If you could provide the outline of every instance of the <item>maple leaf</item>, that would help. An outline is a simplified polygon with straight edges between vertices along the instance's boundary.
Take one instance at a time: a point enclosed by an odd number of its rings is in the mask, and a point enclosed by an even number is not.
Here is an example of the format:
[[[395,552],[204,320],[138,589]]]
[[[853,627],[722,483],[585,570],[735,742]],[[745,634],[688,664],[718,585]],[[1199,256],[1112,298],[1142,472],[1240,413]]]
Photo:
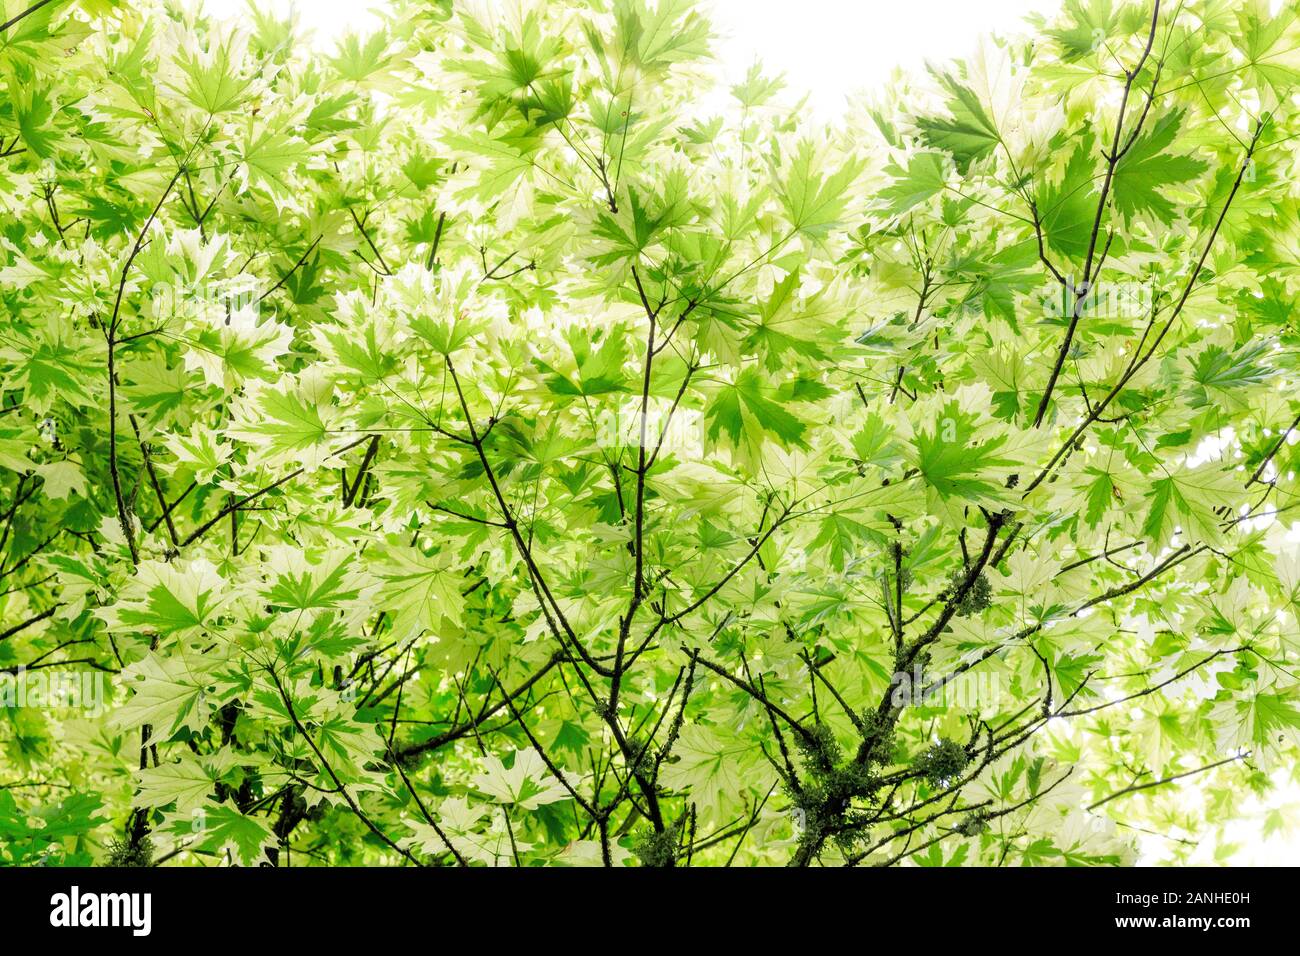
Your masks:
[[[1208,164],[1199,158],[1170,151],[1184,122],[1185,110],[1174,110],[1161,115],[1140,133],[1116,165],[1113,186],[1116,207],[1123,216],[1150,214],[1166,225],[1171,224],[1178,213],[1174,203],[1164,195],[1164,190],[1191,181],[1208,169]]]

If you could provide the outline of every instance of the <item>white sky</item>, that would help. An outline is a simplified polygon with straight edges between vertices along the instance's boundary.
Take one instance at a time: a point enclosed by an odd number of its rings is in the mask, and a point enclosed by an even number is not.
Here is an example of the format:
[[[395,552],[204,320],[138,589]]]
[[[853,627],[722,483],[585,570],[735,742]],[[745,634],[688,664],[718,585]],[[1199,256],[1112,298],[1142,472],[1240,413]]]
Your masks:
[[[980,34],[1019,32],[1028,13],[1050,13],[1059,8],[1060,0],[797,0],[706,0],[714,11],[715,28],[720,36],[717,51],[726,79],[737,82],[757,57],[770,72],[784,73],[789,93],[796,97],[810,92],[812,106],[823,119],[835,119],[845,108],[849,93],[882,85],[896,67],[911,69],[972,53]],[[1246,801],[1246,819],[1230,824],[1227,839],[1243,847],[1233,861],[1237,865],[1294,865],[1300,858],[1300,833],[1283,834],[1266,843],[1261,838],[1262,811],[1269,806],[1288,805],[1287,816],[1300,818],[1300,789],[1285,785],[1263,805],[1252,799]],[[297,0],[302,24],[315,31],[316,44],[331,47],[334,39],[350,31],[365,32],[379,23],[373,13],[385,0]],[[211,15],[243,17],[245,0],[197,0]],[[1165,855],[1168,844],[1158,836],[1142,836],[1142,863],[1153,863]],[[1212,864],[1213,843],[1207,841],[1197,850],[1196,859]],[[292,0],[259,0],[279,11],[289,7]],[[1194,778],[1182,786],[1192,797],[1197,787]]]
[[[783,72],[793,94],[811,93],[813,106],[827,119],[843,112],[847,93],[883,85],[895,68],[916,69],[928,61],[941,61],[971,53],[980,34],[1019,32],[1025,15],[1032,12],[1046,13],[1059,8],[1059,0],[797,0],[712,0],[716,27],[722,38],[718,51],[728,73],[742,75],[756,56],[770,69]]]

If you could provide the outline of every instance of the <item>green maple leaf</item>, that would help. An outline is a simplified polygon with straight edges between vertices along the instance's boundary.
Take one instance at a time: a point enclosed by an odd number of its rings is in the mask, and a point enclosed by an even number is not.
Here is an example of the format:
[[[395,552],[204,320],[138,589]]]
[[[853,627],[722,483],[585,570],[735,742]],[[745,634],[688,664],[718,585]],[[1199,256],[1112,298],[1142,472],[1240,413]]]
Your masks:
[[[290,547],[276,547],[269,556],[270,580],[262,593],[269,604],[292,610],[308,610],[344,607],[357,599],[364,585],[364,579],[353,570],[355,555],[344,548],[327,552],[307,551]]]
[[[847,208],[850,189],[859,172],[859,165],[853,161],[842,162],[832,173],[822,172],[813,141],[801,139],[789,164],[775,188],[785,214],[795,230],[814,238],[823,238],[839,223]]]
[[[894,182],[878,193],[878,198],[885,201],[885,208],[891,215],[899,215],[924,202],[943,190],[947,174],[947,160],[943,154],[929,151],[914,154],[909,159],[905,169],[892,165],[885,171],[894,177]]]
[[[202,656],[182,653],[173,657],[163,658],[150,654],[124,671],[121,679],[135,691],[131,697],[116,709],[114,723],[121,728],[151,726],[153,741],[165,740],[183,728],[197,734],[204,728],[211,714],[208,693],[212,685],[211,673],[214,662]]]
[[[1176,528],[1180,528],[1186,540],[1216,544],[1223,540],[1222,520],[1215,510],[1224,506],[1234,510],[1244,495],[1244,478],[1213,462],[1199,468],[1183,468],[1153,479],[1146,495],[1149,505],[1142,529],[1143,534],[1157,549],[1167,546]]]
[[[224,592],[225,581],[211,562],[201,558],[183,562],[148,561],[142,563],[116,603],[97,612],[115,631],[153,631],[164,635],[193,633],[213,627],[226,596]]]
[[[1068,62],[1077,61],[1101,49],[1115,27],[1112,0],[1075,0],[1065,0],[1064,12],[1068,18],[1066,26],[1048,30],[1047,34],[1061,43],[1064,51],[1064,59]]]
[[[948,116],[917,117],[916,123],[928,145],[952,155],[958,174],[966,176],[972,165],[991,155],[1001,139],[999,131],[975,92],[950,73],[940,73],[937,78],[950,95],[947,104]]]
[[[73,792],[50,804],[38,809],[35,815],[43,820],[44,825],[40,832],[42,838],[54,841],[81,835],[101,824],[108,822],[106,818],[99,816],[98,812],[103,806],[102,796],[94,794]]]
[[[1092,478],[1087,484],[1086,502],[1087,506],[1083,517],[1089,526],[1097,527],[1115,502],[1115,486],[1111,473],[1097,468],[1090,467],[1084,470]]]
[[[224,803],[216,804],[208,802],[187,813],[176,813],[169,816],[159,830],[191,847],[211,853],[224,855],[228,850],[234,862],[246,866],[257,865],[264,857],[265,850],[277,843],[275,835],[261,818],[244,814],[235,807]]]
[[[1178,214],[1174,204],[1161,192],[1166,188],[1191,181],[1207,169],[1209,164],[1197,158],[1167,151],[1175,141],[1185,116],[1185,110],[1172,110],[1160,116],[1152,126],[1143,130],[1116,165],[1113,187],[1116,208],[1125,218],[1149,213],[1165,224],[1170,224]]]
[[[363,778],[365,765],[374,761],[384,750],[384,743],[374,726],[337,714],[318,723],[311,731],[318,746],[331,768],[342,780],[354,782]]]
[[[206,810],[207,800],[217,781],[222,780],[236,765],[236,757],[228,748],[211,755],[197,755],[182,749],[178,760],[139,770],[136,775],[138,787],[134,802],[136,807],[161,807],[174,803],[178,812],[190,814],[197,810]]]
[[[1237,6],[1236,15],[1240,32],[1233,37],[1233,43],[1248,61],[1250,71],[1259,82],[1267,85],[1280,94],[1288,95],[1300,76],[1300,64],[1297,60],[1294,41],[1287,35],[1297,16],[1294,9],[1283,7],[1276,16],[1271,15],[1268,0],[1247,0]]]
[[[1000,249],[986,260],[979,261],[973,271],[976,280],[971,295],[979,297],[985,316],[1002,318],[1016,331],[1020,331],[1017,316],[1017,297],[1041,288],[1043,280],[1035,247],[1031,244],[1021,243]]]
[[[86,479],[82,469],[77,463],[68,460],[39,464],[35,470],[44,482],[43,489],[45,494],[54,499],[65,499],[73,492],[84,495],[87,491]]]
[[[763,378],[759,370],[752,366],[740,373],[733,382],[724,384],[705,408],[706,435],[711,442],[724,438],[737,447],[747,444],[760,444],[765,436],[770,434],[786,445],[802,445],[806,424],[775,400],[775,390]]]
[[[1247,402],[1242,391],[1265,382],[1276,374],[1276,368],[1265,358],[1273,351],[1273,343],[1266,339],[1243,345],[1240,349],[1231,350],[1212,344],[1200,352],[1193,361],[1192,378],[1195,385],[1189,388],[1189,405],[1196,407],[1217,403],[1222,407],[1244,407]]]
[[[490,202],[508,194],[518,182],[532,171],[534,164],[532,156],[540,147],[540,140],[533,135],[502,133],[494,137],[480,134],[462,135],[449,135],[446,140],[449,147],[461,154],[476,158],[482,164],[473,183],[464,189],[464,196]]]
[[[329,58],[329,62],[344,79],[358,83],[363,82],[386,67],[391,61],[390,41],[386,32],[380,29],[364,39],[359,34],[349,33],[342,38],[333,57]]]
[[[768,101],[786,85],[782,76],[767,77],[763,74],[761,65],[756,63],[751,65],[743,82],[731,87],[731,95],[747,108],[754,108]]]
[[[760,304],[757,319],[743,343],[744,347],[765,356],[767,369],[772,372],[788,367],[793,356],[814,360],[825,360],[828,348],[838,335],[838,330],[830,321],[838,317],[839,303],[827,302],[818,294],[801,301],[798,294],[803,280],[796,270],[776,284],[771,295]]]
[[[238,31],[232,31],[222,41],[211,43],[206,50],[181,50],[176,59],[185,83],[174,89],[207,115],[215,115],[234,110],[242,101],[251,80],[240,76],[239,61],[243,58],[246,47],[245,35]]]
[[[571,798],[569,789],[554,776],[536,750],[515,750],[513,764],[508,769],[502,760],[490,755],[485,761],[486,770],[473,779],[474,788],[500,802],[513,805],[525,810],[533,810],[540,806]],[[576,778],[569,781],[571,786],[577,782]]]
[[[164,425],[174,420],[185,406],[188,393],[193,386],[189,372],[181,365],[169,366],[163,355],[152,355],[146,358],[124,363],[120,366],[123,382],[119,393],[130,403],[131,409],[138,415],[148,416],[151,421]]]
[[[331,417],[328,407],[305,396],[291,385],[283,388],[265,388],[258,393],[256,399],[246,400],[241,421],[229,430],[231,437],[255,443],[274,455],[299,455],[306,452],[319,453],[330,432],[325,420]]]
[[[55,105],[47,91],[27,88],[14,103],[14,110],[20,136],[28,148],[39,158],[53,157],[63,138],[54,128]]]
[[[397,640],[405,640],[416,636],[426,630],[462,626],[465,600],[461,593],[464,579],[448,567],[445,559],[427,557],[414,549],[392,552],[389,564],[381,571],[386,604],[393,616],[392,633]]]
[[[332,330],[322,330],[323,351],[333,356],[340,366],[353,372],[366,382],[373,382],[385,379],[395,372],[399,364],[394,341],[395,326],[369,320],[358,327],[354,326]]]
[[[1300,700],[1294,686],[1272,693],[1257,693],[1235,698],[1216,705],[1212,715],[1221,737],[1232,746],[1256,748],[1266,754],[1278,750],[1283,743],[1300,741]]]
[[[7,341],[0,349],[0,359],[12,364],[13,371],[5,384],[10,388],[24,388],[26,399],[37,413],[43,413],[51,409],[58,399],[77,407],[84,407],[94,402],[90,388],[91,377],[97,373],[98,361],[90,347],[73,331],[70,324],[55,319],[37,334],[25,339],[19,348],[12,348]]]
[[[819,524],[818,533],[812,544],[812,548],[826,548],[829,552],[832,568],[837,571],[842,571],[845,567],[860,551],[865,541],[882,538],[879,532],[845,515],[833,513],[824,517]]]
[[[288,174],[310,156],[310,147],[298,137],[283,131],[264,126],[255,134],[251,124],[244,140],[241,155],[251,184],[261,186],[276,195],[288,190]]]
[[[1086,256],[1096,212],[1095,159],[1095,141],[1090,134],[1081,138],[1075,147],[1059,182],[1045,186],[1038,197],[1038,207],[1047,245],[1073,259],[1082,260]]]
[[[684,728],[674,752],[678,760],[664,769],[663,774],[665,786],[692,794],[704,812],[714,813],[742,792],[763,787],[771,775],[751,742],[723,728],[694,725]]]
[[[957,400],[946,402],[940,411],[939,420],[932,426],[919,430],[915,437],[912,458],[924,481],[943,499],[955,498],[973,502],[993,503],[1004,497],[1004,484],[990,470],[1015,464],[1015,460],[1001,453],[1009,438],[1004,433],[985,437],[977,425],[976,417],[963,409]]]
[[[274,321],[257,323],[233,321],[229,324],[209,325],[196,330],[192,336],[194,348],[185,354],[186,370],[201,370],[209,384],[223,388],[232,387],[249,379],[272,379],[278,371],[273,360],[287,349],[292,333],[288,326]]]
[[[574,328],[565,336],[572,355],[572,371],[563,371],[539,358],[535,360],[537,367],[545,373],[543,379],[548,389],[557,396],[590,397],[627,390],[628,380],[624,368],[628,355],[626,339],[621,329],[610,329],[595,340],[586,329]]]

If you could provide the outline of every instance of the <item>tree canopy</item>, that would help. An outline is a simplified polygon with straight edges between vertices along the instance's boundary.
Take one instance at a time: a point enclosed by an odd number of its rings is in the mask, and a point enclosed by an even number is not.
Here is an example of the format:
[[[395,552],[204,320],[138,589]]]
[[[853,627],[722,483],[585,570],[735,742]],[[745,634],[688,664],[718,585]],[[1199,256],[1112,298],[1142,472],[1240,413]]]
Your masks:
[[[394,1],[380,29],[322,52],[303,40],[304,25],[256,12],[245,29],[213,22],[176,2],[0,2],[0,685],[0,861],[9,864],[774,865],[1132,864],[1144,831],[1175,861],[1222,835],[1247,801],[1295,780],[1300,731],[1300,539],[1290,531],[1297,499],[1297,158],[1300,27],[1296,2],[1071,0],[1025,38],[983,40],[973,56],[897,82],[826,125],[760,67],[729,88],[711,64],[712,27],[693,0]]]

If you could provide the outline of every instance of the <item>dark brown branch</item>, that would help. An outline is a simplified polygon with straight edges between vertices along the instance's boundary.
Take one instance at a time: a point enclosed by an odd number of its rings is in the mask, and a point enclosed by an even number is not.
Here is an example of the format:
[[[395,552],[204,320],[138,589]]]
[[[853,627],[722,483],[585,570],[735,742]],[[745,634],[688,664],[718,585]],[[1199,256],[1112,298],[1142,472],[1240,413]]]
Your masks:
[[[236,512],[246,505],[303,473],[306,469],[301,467],[290,472],[268,485],[256,491],[231,502],[216,515],[194,531],[180,543],[182,547],[187,546],[205,534],[225,517]],[[339,449],[335,454],[340,454],[353,448],[368,440],[371,436],[367,435],[352,442]]]
[[[24,621],[11,627],[0,633],[0,642],[4,641],[18,633],[35,624],[52,616],[61,604],[56,604]]]
[[[260,303],[284,285],[285,282],[300,269],[312,252],[320,242],[322,237],[318,235],[288,271],[271,287],[261,294],[256,301]]]
[[[4,33],[10,28],[29,16],[37,12],[53,0],[37,0],[39,1],[2,24],[0,24],[0,33]]]
[[[1097,204],[1085,259],[1082,281],[1075,289],[1070,321],[1056,357],[1052,371],[1036,412],[1033,425],[1038,428],[1044,419],[1054,389],[1081,319],[1083,303],[1095,284],[1096,277],[1093,273],[1093,266],[1103,215],[1119,161],[1140,130],[1147,116],[1155,90],[1154,82],[1151,95],[1133,130],[1128,145],[1121,151],[1120,142],[1123,134],[1124,120],[1133,83],[1148,59],[1153,46],[1159,15],[1160,0],[1154,0],[1153,12],[1146,46],[1136,66],[1127,73],[1110,152],[1106,155],[1107,167]],[[1053,267],[1053,272],[1060,281],[1060,275]],[[1036,225],[1038,220],[1036,209],[1034,215]]]
[[[1161,779],[1141,784],[1135,784],[1113,793],[1090,805],[1087,809],[1093,810],[1109,802],[1129,794],[1157,787],[1234,762],[1247,759],[1251,753],[1243,753],[1195,769],[1171,775]]]

